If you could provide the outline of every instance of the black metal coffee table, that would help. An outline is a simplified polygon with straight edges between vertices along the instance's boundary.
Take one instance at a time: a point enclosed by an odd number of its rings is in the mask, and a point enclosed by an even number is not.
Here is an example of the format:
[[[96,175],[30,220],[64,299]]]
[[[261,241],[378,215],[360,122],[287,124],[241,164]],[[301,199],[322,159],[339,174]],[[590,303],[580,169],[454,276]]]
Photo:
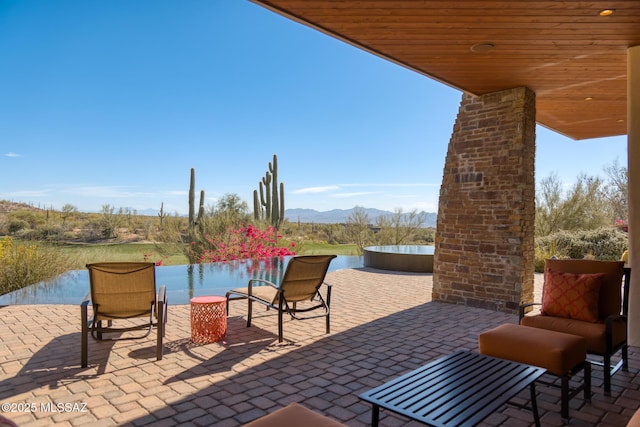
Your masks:
[[[372,404],[372,426],[377,427],[380,407],[434,427],[457,426],[474,426],[509,401],[529,385],[531,394],[531,407],[536,425],[540,426],[536,400],[535,381],[546,372],[545,369],[466,351],[458,351],[410,372],[360,395],[360,398]]]

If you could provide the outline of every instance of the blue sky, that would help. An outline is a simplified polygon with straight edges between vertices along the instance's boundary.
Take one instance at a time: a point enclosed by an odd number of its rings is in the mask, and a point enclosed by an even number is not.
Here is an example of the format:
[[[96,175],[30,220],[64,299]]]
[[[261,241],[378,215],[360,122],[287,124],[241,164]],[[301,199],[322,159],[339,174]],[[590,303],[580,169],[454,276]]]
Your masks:
[[[252,195],[274,154],[278,155],[280,181],[285,183],[285,207],[325,210],[362,206],[369,208],[437,211],[437,202],[446,151],[462,93],[282,17],[245,0],[111,0],[1,0],[0,5],[0,198],[59,209],[68,202],[82,211],[99,211],[104,204],[141,210],[164,207],[166,211],[186,213],[190,168],[196,168],[196,190],[205,190],[208,206],[225,194],[236,193],[252,207]],[[536,172],[537,181],[554,172],[569,186],[581,172],[604,176],[603,167],[616,160],[626,167],[626,136],[576,142],[538,126]]]

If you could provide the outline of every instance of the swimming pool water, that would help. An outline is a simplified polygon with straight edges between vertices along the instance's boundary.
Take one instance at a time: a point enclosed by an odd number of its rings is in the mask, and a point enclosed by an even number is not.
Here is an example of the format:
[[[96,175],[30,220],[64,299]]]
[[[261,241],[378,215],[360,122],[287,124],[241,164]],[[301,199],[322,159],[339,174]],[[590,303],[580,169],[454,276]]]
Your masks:
[[[284,257],[259,260],[245,260],[220,263],[199,264],[189,273],[187,265],[169,266],[156,266],[156,286],[166,285],[168,304],[188,304],[190,299],[195,296],[214,295],[224,296],[229,289],[246,286],[249,279],[256,278],[265,279],[278,284],[291,257]],[[4,295],[0,295],[0,305],[31,304],[80,304],[89,291],[88,273],[86,269],[67,272],[53,279],[35,284]],[[363,257],[353,256],[339,256],[330,263],[329,271],[363,267]]]

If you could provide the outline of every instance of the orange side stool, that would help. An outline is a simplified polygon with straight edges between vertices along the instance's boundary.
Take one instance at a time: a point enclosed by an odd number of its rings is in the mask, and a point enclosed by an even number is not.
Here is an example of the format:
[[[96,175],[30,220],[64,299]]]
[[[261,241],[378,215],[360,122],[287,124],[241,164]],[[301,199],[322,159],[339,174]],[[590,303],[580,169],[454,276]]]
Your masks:
[[[190,300],[191,316],[191,340],[195,343],[210,343],[222,340],[226,335],[227,327],[226,304],[226,298],[219,296],[203,296],[201,297],[195,297]]]

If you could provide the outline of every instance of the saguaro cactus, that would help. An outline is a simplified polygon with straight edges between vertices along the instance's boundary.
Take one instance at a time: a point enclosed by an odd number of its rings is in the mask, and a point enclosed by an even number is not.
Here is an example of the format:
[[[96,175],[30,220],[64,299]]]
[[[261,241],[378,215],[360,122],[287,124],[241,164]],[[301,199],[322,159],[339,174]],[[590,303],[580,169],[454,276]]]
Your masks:
[[[269,223],[274,227],[278,229],[284,218],[284,183],[278,183],[278,170],[277,155],[273,154],[273,162],[269,162],[268,170],[259,183],[259,189],[254,191],[254,218],[257,220],[264,220]]]
[[[198,212],[196,217],[195,212],[195,169],[191,168],[190,184],[189,195],[189,231],[195,231],[196,226],[201,223],[204,213],[204,200],[205,194],[204,190],[201,190],[200,197],[199,207]]]
[[[159,228],[161,230],[163,229],[164,217],[165,219],[167,215],[166,214],[164,211],[163,206],[163,202],[161,202],[161,206],[158,215],[160,223]]]
[[[205,191],[201,189],[199,207],[197,217],[195,213],[195,169],[191,168],[189,195],[189,208],[188,231],[189,247],[191,248],[188,253],[189,261],[190,264],[194,264],[197,260],[198,252],[193,250],[193,243],[198,243],[200,231],[203,224]]]

